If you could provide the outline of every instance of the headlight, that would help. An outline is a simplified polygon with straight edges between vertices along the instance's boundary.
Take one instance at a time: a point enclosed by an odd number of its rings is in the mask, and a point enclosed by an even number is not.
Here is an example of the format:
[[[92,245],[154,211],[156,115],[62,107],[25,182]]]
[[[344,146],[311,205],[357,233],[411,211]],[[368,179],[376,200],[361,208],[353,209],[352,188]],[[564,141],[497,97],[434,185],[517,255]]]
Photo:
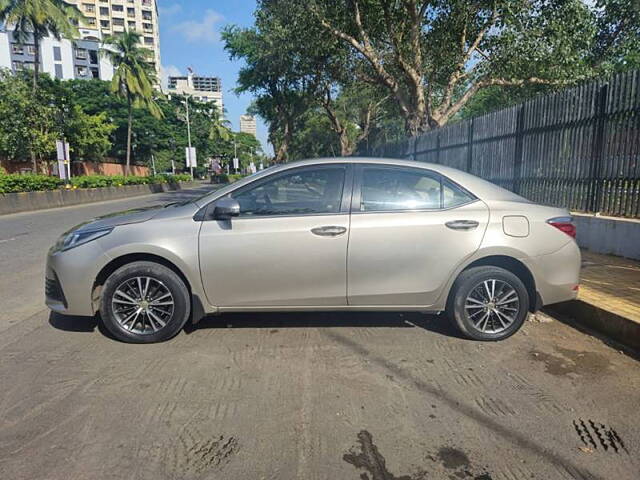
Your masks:
[[[61,236],[54,247],[54,251],[64,251],[69,250],[78,246],[93,241],[110,233],[114,228],[106,228],[106,229],[82,231],[83,230],[73,231],[65,235]]]

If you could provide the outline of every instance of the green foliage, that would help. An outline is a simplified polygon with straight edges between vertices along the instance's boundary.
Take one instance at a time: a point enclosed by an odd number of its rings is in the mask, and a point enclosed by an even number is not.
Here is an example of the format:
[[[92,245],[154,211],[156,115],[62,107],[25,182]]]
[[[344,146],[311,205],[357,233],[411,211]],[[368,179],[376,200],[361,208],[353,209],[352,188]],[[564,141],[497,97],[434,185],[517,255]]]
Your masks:
[[[14,78],[8,70],[0,71],[0,154],[12,159],[21,159],[28,158],[31,152],[38,158],[43,158],[55,150],[55,141],[58,136],[55,120],[57,110],[51,103],[51,97],[48,92],[38,91],[34,93],[24,77]]]
[[[413,135],[441,126],[458,117],[479,114],[518,102],[542,92],[565,87],[595,76],[640,66],[640,0],[533,0],[529,1],[493,0],[468,1],[448,0],[375,1],[361,0],[259,0],[253,28],[228,27],[222,34],[230,56],[245,61],[239,77],[238,90],[252,93],[257,97],[251,109],[269,124],[269,139],[276,149],[276,161],[310,155],[348,154],[359,147],[376,145],[385,140],[394,141],[400,136]],[[367,112],[371,113],[370,123],[363,122]]]
[[[97,175],[72,177],[69,184],[74,188],[95,188],[116,187],[132,185],[141,185],[171,183],[192,181],[189,174],[181,174],[173,175],[163,174],[155,176],[127,176],[119,175],[109,176]],[[22,192],[54,190],[63,186],[64,182],[57,177],[41,175],[34,175],[8,174],[0,172],[0,194]]]
[[[3,70],[0,74],[0,154],[12,160],[23,160],[32,154],[39,160],[50,161],[55,156],[56,140],[63,137],[69,142],[74,159],[100,161],[111,148],[110,137],[115,128],[109,121],[106,113],[87,114],[74,97],[69,83],[52,79],[45,75],[40,76],[39,87],[35,93],[31,89],[26,72],[15,75]]]
[[[247,175],[239,174],[230,174],[226,177],[228,177],[228,181],[231,183],[238,181],[244,178]]]
[[[73,114],[66,128],[66,136],[70,144],[72,153],[76,159],[91,161],[101,161],[110,149],[112,145],[110,139],[112,133],[117,127],[109,122],[105,111],[95,115],[89,115],[85,113],[79,105],[73,105]]]
[[[62,185],[62,181],[58,178],[49,176],[41,175],[0,174],[0,194],[35,191],[54,190],[58,188]]]
[[[154,184],[171,183],[187,181],[191,180],[190,175],[186,174],[168,175],[167,173],[154,176],[130,176],[118,175],[108,176],[98,175],[71,177],[71,185],[78,188],[93,188],[114,187],[133,185],[141,185]]]

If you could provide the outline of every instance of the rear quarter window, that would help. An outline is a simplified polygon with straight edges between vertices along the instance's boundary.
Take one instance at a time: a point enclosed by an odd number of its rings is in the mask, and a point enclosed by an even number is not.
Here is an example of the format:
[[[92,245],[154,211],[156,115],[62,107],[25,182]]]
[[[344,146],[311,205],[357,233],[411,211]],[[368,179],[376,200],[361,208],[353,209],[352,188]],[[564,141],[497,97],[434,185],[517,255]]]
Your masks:
[[[445,178],[442,185],[443,203],[443,209],[452,208],[469,203],[475,200],[475,197],[457,185]]]

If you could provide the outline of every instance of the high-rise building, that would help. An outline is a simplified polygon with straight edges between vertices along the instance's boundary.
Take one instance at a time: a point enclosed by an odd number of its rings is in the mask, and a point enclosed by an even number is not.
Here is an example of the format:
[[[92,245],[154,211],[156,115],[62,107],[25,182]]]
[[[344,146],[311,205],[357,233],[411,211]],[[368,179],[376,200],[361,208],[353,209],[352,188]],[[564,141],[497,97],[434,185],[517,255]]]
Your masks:
[[[248,133],[253,135],[254,137],[257,136],[256,120],[254,116],[250,115],[240,115],[240,132]]]
[[[104,80],[110,80],[113,76],[113,67],[109,60],[103,56],[99,55],[102,41],[102,34],[100,30],[84,28],[79,28],[80,37],[74,41],[67,39],[58,40],[51,36],[43,38],[40,44],[40,71],[47,73],[52,77],[65,80],[98,78]],[[24,69],[33,69],[35,65],[35,46],[32,37],[27,36],[26,40],[18,41],[11,27],[0,25],[0,68],[6,68],[15,72]]]
[[[223,98],[221,81],[218,77],[201,76],[195,75],[190,68],[187,76],[170,76],[168,80],[168,89],[166,93],[171,94],[187,95],[196,100],[203,102],[209,102],[214,103],[221,113],[223,112]]]
[[[141,36],[141,45],[151,51],[153,55],[150,60],[159,78],[160,74],[160,42],[158,9],[157,0],[64,0],[68,3],[75,5],[86,18],[80,26],[100,31],[102,35],[110,35],[130,31],[138,32]]]
[[[155,69],[159,79],[160,73],[160,50],[157,0],[64,0],[68,3],[75,5],[85,17],[79,26],[80,37],[76,39],[65,39],[57,40],[53,37],[46,37],[41,41],[40,56],[40,68],[42,72],[48,73],[53,77],[61,79],[84,79],[97,78],[110,81],[113,75],[113,67],[109,60],[98,54],[105,36],[128,31],[135,31],[141,33],[141,45],[152,52],[150,62]],[[0,68],[7,68],[14,71],[34,68],[35,56],[35,48],[32,38],[22,42],[17,41],[11,26],[0,25]]]

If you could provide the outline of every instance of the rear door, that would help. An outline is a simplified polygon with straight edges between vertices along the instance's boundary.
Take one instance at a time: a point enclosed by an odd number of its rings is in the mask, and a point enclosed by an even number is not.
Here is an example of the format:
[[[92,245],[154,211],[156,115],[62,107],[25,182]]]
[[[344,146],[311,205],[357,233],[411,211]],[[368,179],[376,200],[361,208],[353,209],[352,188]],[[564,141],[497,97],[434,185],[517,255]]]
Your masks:
[[[429,306],[436,302],[451,274],[460,263],[478,249],[489,219],[488,207],[461,187],[435,172],[419,168],[363,164],[357,166],[352,207],[348,259],[348,304],[356,306]]]

